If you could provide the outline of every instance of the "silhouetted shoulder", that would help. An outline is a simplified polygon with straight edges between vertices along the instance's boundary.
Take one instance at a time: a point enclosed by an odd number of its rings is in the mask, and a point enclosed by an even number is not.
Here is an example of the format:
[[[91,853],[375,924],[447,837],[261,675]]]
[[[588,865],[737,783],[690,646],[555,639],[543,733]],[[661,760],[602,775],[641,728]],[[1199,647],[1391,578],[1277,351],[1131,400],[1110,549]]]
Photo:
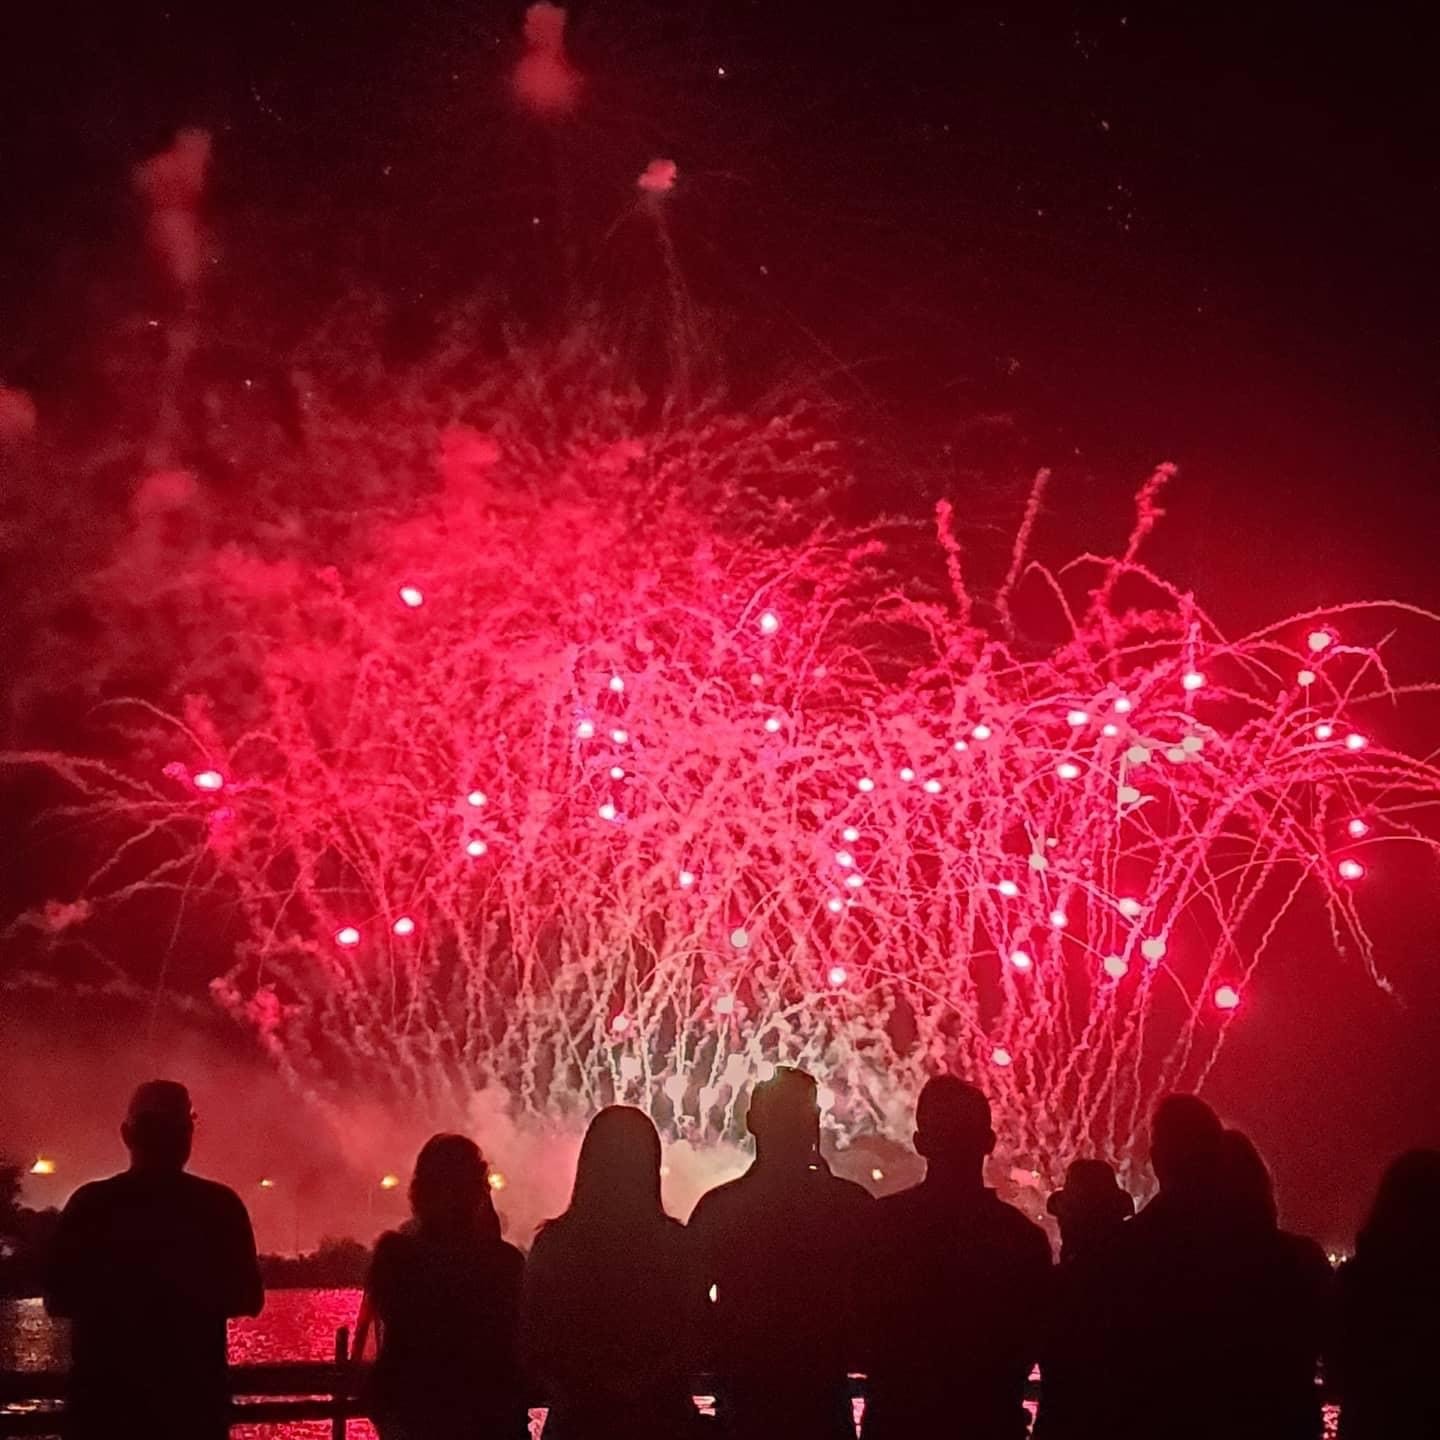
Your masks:
[[[745,1175],[713,1188],[702,1195],[691,1214],[688,1224],[692,1227],[712,1220],[743,1201],[747,1188]]]
[[[68,1217],[83,1216],[104,1208],[116,1192],[116,1182],[123,1177],[116,1176],[89,1182],[77,1188],[71,1195],[63,1208],[64,1214]]]
[[[1047,1265],[1053,1259],[1050,1240],[1044,1229],[1016,1207],[996,1198],[995,1208],[998,1213],[996,1222],[1013,1242],[1017,1249],[1028,1249],[1038,1256],[1042,1254]]]
[[[219,1215],[230,1218],[241,1217],[248,1221],[248,1212],[239,1195],[230,1187],[219,1182],[185,1172],[179,1177],[188,1195],[197,1206],[209,1206]]]

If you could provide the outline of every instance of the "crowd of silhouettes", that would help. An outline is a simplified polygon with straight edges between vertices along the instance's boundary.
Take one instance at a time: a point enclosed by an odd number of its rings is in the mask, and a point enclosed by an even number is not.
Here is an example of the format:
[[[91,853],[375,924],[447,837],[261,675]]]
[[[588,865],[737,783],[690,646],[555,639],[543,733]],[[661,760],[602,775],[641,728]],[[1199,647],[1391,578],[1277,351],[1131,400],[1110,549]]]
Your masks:
[[[1159,1191],[1139,1212],[1106,1161],[1077,1159],[1047,1203],[1062,1241],[1056,1265],[1046,1232],[984,1183],[996,1137],[986,1095],[956,1076],[934,1077],[917,1098],[914,1144],[927,1165],[923,1183],[880,1200],[831,1172],[821,1153],[816,1081],[785,1066],[752,1091],[747,1122],[757,1153],[747,1172],[703,1196],[686,1225],[664,1211],[660,1135],[643,1111],[618,1105],[600,1111],[584,1136],[569,1207],[539,1230],[528,1258],[503,1239],[481,1150],[467,1136],[438,1134],[420,1150],[410,1187],[411,1221],[376,1242],[358,1323],[357,1354],[377,1342],[363,1394],[381,1440],[523,1440],[529,1404],[548,1406],[545,1435],[563,1440],[675,1440],[714,1433],[733,1440],[855,1440],[854,1376],[865,1376],[864,1440],[950,1435],[965,1440],[1318,1440],[1323,1430],[1319,1371],[1341,1404],[1341,1440],[1432,1440],[1440,1435],[1440,1150],[1412,1150],[1390,1165],[1351,1257],[1336,1274],[1316,1243],[1279,1229],[1272,1179],[1255,1146],[1194,1095],[1167,1096],[1153,1114],[1149,1156]],[[186,1174],[195,1121],[184,1086],[155,1080],[136,1091],[122,1128],[130,1169],[76,1191],[64,1210],[50,1263],[46,1305],[73,1322],[67,1434],[214,1438],[227,1434],[226,1320],[259,1313],[264,1299],[249,1220],[234,1191]],[[702,1418],[691,1398],[699,1376],[714,1390],[714,1418]],[[1025,1396],[1037,1363],[1041,1382],[1033,1433]]]

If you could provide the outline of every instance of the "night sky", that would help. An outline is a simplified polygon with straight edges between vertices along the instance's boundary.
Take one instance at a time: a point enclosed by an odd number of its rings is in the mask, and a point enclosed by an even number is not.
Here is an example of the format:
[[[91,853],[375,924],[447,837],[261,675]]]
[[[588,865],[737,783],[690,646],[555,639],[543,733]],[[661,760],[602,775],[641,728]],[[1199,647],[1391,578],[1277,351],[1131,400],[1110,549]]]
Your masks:
[[[348,279],[379,285],[396,305],[396,346],[456,296],[485,285],[534,325],[581,297],[614,313],[655,314],[658,259],[632,213],[634,178],[653,156],[673,157],[681,176],[667,212],[678,262],[695,304],[715,319],[738,393],[756,376],[800,375],[838,402],[856,449],[860,508],[919,512],[947,493],[978,530],[1015,514],[1032,469],[1052,465],[1051,540],[1061,554],[1123,537],[1133,486],[1160,459],[1181,466],[1153,559],[1235,630],[1330,600],[1392,596],[1440,610],[1437,364],[1437,114],[1430,38],[1406,12],[1205,6],[1109,8],[595,2],[571,7],[570,53],[587,83],[581,112],[557,129],[517,119],[505,87],[523,6],[484,4],[485,3],[32,6],[9,30],[0,72],[0,380],[32,390],[42,413],[83,429],[94,407],[86,344],[108,315],[146,303],[128,169],[188,123],[214,132],[216,162],[208,215],[219,241],[216,286],[237,289],[263,275],[303,324]],[[1212,1098],[1272,1159],[1285,1219],[1332,1242],[1347,1238],[1386,1157],[1405,1145],[1440,1142],[1440,902],[1432,866],[1376,929],[1396,997],[1322,949],[1271,964],[1213,1079]],[[52,1023],[15,1000],[2,994],[12,1027]],[[1440,675],[1440,644],[1415,664]]]

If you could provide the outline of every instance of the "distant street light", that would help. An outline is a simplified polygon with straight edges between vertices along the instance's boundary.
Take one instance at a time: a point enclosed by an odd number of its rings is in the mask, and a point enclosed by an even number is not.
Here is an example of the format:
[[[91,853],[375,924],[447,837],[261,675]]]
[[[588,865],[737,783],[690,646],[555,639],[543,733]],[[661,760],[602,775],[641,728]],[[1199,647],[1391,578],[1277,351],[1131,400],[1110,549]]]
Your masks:
[[[56,1172],[56,1165],[54,1160],[46,1157],[38,1157],[30,1168],[30,1174],[37,1176],[53,1176]]]
[[[263,1190],[273,1190],[276,1186],[276,1180],[266,1177],[259,1180],[259,1187]]]
[[[388,1191],[398,1188],[401,1182],[399,1177],[395,1174],[387,1173],[381,1177],[379,1184],[381,1189]]]

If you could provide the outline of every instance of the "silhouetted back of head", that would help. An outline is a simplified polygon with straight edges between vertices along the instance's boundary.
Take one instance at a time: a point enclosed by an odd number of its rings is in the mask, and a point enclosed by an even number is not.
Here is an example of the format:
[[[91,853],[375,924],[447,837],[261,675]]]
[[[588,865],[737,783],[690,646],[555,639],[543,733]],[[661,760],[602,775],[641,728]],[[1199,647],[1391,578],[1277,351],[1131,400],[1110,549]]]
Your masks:
[[[819,1138],[818,1088],[813,1077],[797,1068],[778,1066],[772,1078],[756,1085],[752,1092],[747,1117],[747,1127],[756,1140],[760,1158],[764,1161],[778,1160],[784,1163],[809,1164],[817,1154]]]
[[[658,1221],[664,1214],[661,1196],[661,1141],[652,1120],[640,1110],[630,1106],[611,1106],[601,1110],[592,1121],[582,1142],[572,1196],[565,1218],[589,1224],[630,1224]]]
[[[977,1087],[954,1076],[944,1075],[931,1078],[923,1087],[917,1101],[915,1143],[917,1151],[933,1164],[979,1164],[993,1149],[996,1141],[988,1098]]]
[[[442,1133],[430,1137],[418,1155],[409,1190],[411,1210],[422,1232],[456,1232],[474,1230],[499,1237],[500,1227],[490,1189],[487,1163],[474,1141],[460,1134]]]
[[[1073,1160],[1067,1170],[1065,1186],[1049,1195],[1046,1209],[1057,1218],[1066,1254],[1082,1251],[1105,1238],[1134,1213],[1134,1203],[1130,1194],[1121,1187],[1112,1167],[1104,1161],[1092,1158]]]
[[[1173,1094],[1162,1099],[1154,1114],[1151,1131],[1151,1162],[1162,1189],[1185,1191],[1204,1189],[1217,1184],[1221,1158],[1222,1125],[1214,1111],[1195,1095]]]
[[[1221,1136],[1218,1178],[1224,1204],[1236,1220],[1245,1225],[1273,1229],[1277,1223],[1277,1208],[1272,1177],[1263,1158],[1249,1137],[1237,1130],[1227,1128]]]
[[[190,1157],[193,1140],[195,1118],[187,1088],[174,1081],[154,1080],[140,1085],[132,1097],[122,1128],[122,1135],[136,1168],[181,1170]]]
[[[1387,1167],[1368,1217],[1357,1238],[1356,1253],[1364,1257],[1395,1258],[1412,1262],[1428,1256],[1432,1262],[1440,1253],[1440,1235],[1436,1235],[1440,1217],[1440,1149],[1416,1149],[1401,1154]]]

